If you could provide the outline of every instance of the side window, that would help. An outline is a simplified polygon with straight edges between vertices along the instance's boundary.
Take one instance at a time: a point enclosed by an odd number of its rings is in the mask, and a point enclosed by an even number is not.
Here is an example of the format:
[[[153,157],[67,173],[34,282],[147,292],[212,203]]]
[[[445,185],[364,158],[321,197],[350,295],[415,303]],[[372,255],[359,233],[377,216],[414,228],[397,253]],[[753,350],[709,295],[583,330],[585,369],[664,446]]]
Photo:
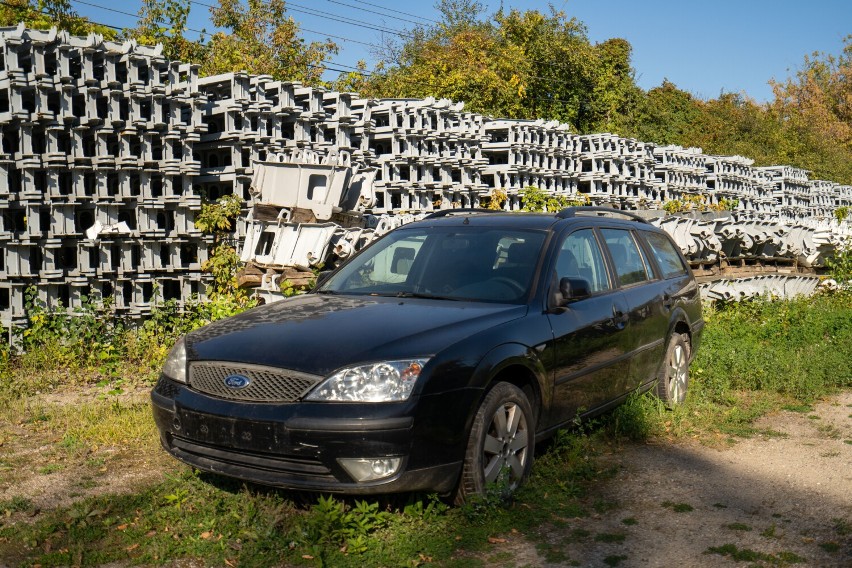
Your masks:
[[[614,229],[602,229],[601,231],[614,263],[618,281],[620,285],[625,286],[649,280],[650,274],[646,261],[630,230]]]
[[[559,278],[568,277],[586,279],[589,283],[591,292],[596,293],[610,289],[602,253],[592,230],[588,228],[574,232],[567,236],[561,247],[557,260],[556,270]]]
[[[670,240],[662,234],[648,232],[644,234],[650,246],[651,250],[662,272],[664,278],[671,278],[686,274],[687,271],[680,255]]]

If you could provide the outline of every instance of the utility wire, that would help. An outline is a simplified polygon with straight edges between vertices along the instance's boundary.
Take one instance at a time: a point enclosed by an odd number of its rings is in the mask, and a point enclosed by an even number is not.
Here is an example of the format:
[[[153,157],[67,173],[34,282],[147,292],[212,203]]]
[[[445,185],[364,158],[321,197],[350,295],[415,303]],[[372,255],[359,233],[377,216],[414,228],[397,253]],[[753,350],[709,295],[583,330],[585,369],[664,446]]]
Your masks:
[[[73,0],[77,3],[128,16],[136,18],[139,14],[134,14],[82,0]],[[329,64],[348,68],[351,70],[359,70],[358,66],[353,66],[330,60],[328,60]],[[209,34],[204,30],[197,30],[192,28],[186,27],[185,30],[195,32],[199,34]],[[92,20],[88,20],[91,22],[100,25],[104,25],[119,30],[127,29],[105,24],[101,24]],[[328,67],[329,70],[343,73],[347,73],[350,71],[339,69],[333,69]],[[323,66],[319,66],[311,65],[311,67],[318,68],[323,68]],[[1,4],[7,4],[4,2],[0,2]],[[313,33],[322,33],[320,32],[312,32]],[[332,38],[336,36],[328,36]]]
[[[39,9],[26,5],[14,4],[4,1],[0,1],[0,5],[21,10],[30,10],[49,16],[56,16],[56,14],[45,9]],[[75,15],[74,17],[88,22],[92,24],[116,30],[117,31],[121,31],[125,28],[123,28],[109,24],[98,22],[82,16]]]
[[[435,24],[439,24],[440,22],[421,16],[407,12],[402,11],[384,7],[373,3],[362,0],[353,0],[358,3],[382,9],[383,10],[417,18]]]
[[[387,14],[366,8],[364,8],[338,0],[325,0],[328,2],[339,5],[344,6],[365,12],[381,16],[388,17],[401,21],[411,23],[417,25],[422,25],[422,23],[420,22]]]

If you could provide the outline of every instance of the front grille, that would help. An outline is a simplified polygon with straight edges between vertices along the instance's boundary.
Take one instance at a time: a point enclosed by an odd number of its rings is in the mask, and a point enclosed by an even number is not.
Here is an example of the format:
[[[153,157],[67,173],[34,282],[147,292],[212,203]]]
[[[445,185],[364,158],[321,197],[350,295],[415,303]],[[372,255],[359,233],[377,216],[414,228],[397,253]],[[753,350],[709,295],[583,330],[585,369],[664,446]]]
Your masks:
[[[321,377],[284,369],[222,362],[205,362],[191,362],[189,370],[189,384],[194,389],[218,397],[234,400],[257,402],[294,402],[301,398],[323,378]],[[227,385],[225,379],[236,374],[250,380],[243,388],[235,388]]]

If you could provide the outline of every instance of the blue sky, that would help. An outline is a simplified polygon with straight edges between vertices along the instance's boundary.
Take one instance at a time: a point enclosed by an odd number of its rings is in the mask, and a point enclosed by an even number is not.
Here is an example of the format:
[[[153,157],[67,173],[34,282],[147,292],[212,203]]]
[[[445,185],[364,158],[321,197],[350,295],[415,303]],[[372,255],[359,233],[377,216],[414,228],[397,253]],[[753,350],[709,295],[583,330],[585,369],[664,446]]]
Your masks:
[[[843,38],[852,33],[852,0],[714,0],[709,2],[692,0],[563,0],[542,1],[482,0],[489,15],[500,7],[548,11],[550,4],[585,23],[591,40],[597,42],[616,37],[626,38],[633,47],[633,64],[639,85],[646,89],[659,85],[665,78],[700,98],[714,98],[724,91],[742,92],[759,101],[771,100],[772,92],[768,82],[774,78],[782,81],[800,66],[805,55],[817,51],[839,54]],[[295,0],[287,3],[292,17],[302,26],[304,39],[311,41],[330,36],[341,46],[331,65],[346,70],[364,58],[371,68],[376,59],[375,48],[365,44],[380,45],[386,35],[412,27],[413,22],[428,22],[439,17],[432,1],[354,0]],[[123,13],[136,14],[141,1],[70,0],[76,10],[94,21],[119,26],[132,26],[136,19]],[[190,28],[211,30],[206,6],[211,0],[193,1],[189,24]]]

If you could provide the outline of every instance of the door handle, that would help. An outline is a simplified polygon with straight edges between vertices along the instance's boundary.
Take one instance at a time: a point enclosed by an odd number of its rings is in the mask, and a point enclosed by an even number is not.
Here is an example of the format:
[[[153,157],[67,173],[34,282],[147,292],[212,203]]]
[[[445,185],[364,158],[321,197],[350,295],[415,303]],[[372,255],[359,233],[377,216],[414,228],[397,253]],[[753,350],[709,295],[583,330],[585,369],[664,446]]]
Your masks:
[[[664,293],[662,297],[662,303],[663,307],[667,310],[671,310],[673,306],[673,302],[672,298],[668,293]]]
[[[628,314],[621,310],[617,306],[613,305],[612,311],[613,315],[611,321],[616,328],[623,329],[627,323],[629,318]]]

